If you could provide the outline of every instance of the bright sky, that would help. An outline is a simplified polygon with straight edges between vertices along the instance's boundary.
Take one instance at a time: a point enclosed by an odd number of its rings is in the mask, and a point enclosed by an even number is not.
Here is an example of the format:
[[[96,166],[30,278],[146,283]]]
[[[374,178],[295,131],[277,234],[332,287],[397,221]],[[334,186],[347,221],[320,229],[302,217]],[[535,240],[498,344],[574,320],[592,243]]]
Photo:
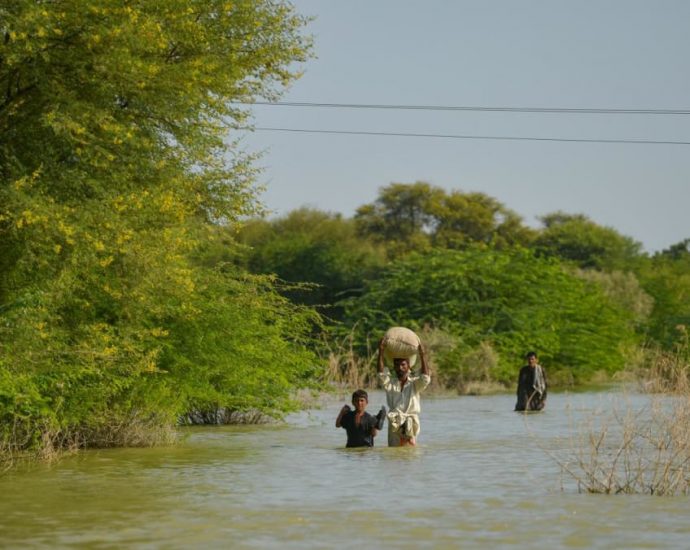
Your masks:
[[[298,12],[316,17],[308,28],[314,36],[316,58],[304,65],[305,74],[280,101],[286,102],[423,106],[678,110],[689,114],[553,113],[254,106],[255,125],[260,128],[592,140],[690,141],[690,3],[686,0],[358,0],[294,0]],[[479,191],[494,197],[521,216],[528,225],[539,226],[538,217],[558,210],[586,215],[637,240],[651,253],[690,237],[690,145],[608,143],[415,137],[258,131],[245,139],[245,149],[264,150],[262,182],[268,187],[262,199],[268,208],[279,215],[304,205],[352,216],[358,206],[376,200],[379,188],[394,182],[426,181],[448,190]]]

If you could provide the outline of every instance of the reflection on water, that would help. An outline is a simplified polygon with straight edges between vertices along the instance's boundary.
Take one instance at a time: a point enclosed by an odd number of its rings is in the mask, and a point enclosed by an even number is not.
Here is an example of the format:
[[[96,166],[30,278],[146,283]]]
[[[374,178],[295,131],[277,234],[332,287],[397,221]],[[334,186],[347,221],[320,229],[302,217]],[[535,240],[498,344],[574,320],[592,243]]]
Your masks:
[[[551,394],[546,412],[535,415],[515,414],[513,395],[451,398],[423,398],[421,445],[416,448],[387,448],[384,432],[373,449],[345,449],[345,431],[334,428],[334,419],[343,401],[289,417],[285,426],[189,428],[180,446],[165,448],[92,451],[69,458],[54,466],[35,466],[0,477],[0,547],[160,548],[299,548],[363,547],[406,548],[685,548],[690,530],[690,506],[686,497],[610,496],[578,494],[574,481],[563,477],[549,453],[567,453],[577,419],[594,410],[608,410],[621,399],[609,393]],[[385,401],[382,392],[371,392],[369,409],[376,410]],[[643,398],[632,397],[634,407]]]

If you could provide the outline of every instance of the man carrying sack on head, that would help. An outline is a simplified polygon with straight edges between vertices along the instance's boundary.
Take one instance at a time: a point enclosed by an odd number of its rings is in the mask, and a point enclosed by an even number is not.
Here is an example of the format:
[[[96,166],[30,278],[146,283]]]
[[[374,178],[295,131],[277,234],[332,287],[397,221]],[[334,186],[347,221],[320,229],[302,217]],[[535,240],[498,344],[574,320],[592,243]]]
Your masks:
[[[388,446],[414,446],[420,430],[419,414],[421,410],[420,403],[420,394],[430,383],[430,374],[423,348],[417,335],[411,330],[401,327],[393,327],[387,331],[385,336],[379,341],[377,369],[381,384],[386,393],[389,411],[388,415]],[[392,380],[389,371],[384,368],[384,356],[392,360],[397,380]],[[418,354],[421,362],[421,376],[410,376],[410,369],[415,363]]]

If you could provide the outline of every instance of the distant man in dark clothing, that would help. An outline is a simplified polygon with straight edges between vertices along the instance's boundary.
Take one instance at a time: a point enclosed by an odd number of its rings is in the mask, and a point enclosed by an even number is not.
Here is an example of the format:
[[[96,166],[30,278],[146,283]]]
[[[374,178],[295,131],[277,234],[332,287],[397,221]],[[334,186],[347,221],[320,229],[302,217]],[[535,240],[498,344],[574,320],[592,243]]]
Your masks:
[[[517,402],[515,407],[515,411],[538,411],[543,409],[545,405],[547,396],[547,383],[545,371],[541,365],[539,365],[537,356],[535,352],[531,351],[526,354],[526,359],[528,364],[522,367],[519,373],[517,392]]]
[[[365,410],[368,404],[368,395],[366,391],[360,389],[354,392],[352,396],[353,411],[347,404],[342,407],[335,422],[335,426],[344,428],[347,432],[347,442],[346,447],[373,447],[374,443],[374,438],[383,425],[386,413],[384,406],[375,417],[371,415]]]

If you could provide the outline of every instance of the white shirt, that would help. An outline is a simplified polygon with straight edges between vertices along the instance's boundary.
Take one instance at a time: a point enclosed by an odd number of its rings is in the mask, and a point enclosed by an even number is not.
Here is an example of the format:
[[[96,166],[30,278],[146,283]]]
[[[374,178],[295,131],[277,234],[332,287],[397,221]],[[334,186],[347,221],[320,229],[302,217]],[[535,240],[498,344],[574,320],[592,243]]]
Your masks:
[[[387,400],[387,404],[390,412],[398,412],[408,415],[417,415],[421,411],[420,394],[429,384],[431,380],[429,374],[422,374],[417,377],[409,377],[401,391],[400,382],[397,377],[392,381],[390,373],[387,369],[378,374],[383,388],[386,392]]]

